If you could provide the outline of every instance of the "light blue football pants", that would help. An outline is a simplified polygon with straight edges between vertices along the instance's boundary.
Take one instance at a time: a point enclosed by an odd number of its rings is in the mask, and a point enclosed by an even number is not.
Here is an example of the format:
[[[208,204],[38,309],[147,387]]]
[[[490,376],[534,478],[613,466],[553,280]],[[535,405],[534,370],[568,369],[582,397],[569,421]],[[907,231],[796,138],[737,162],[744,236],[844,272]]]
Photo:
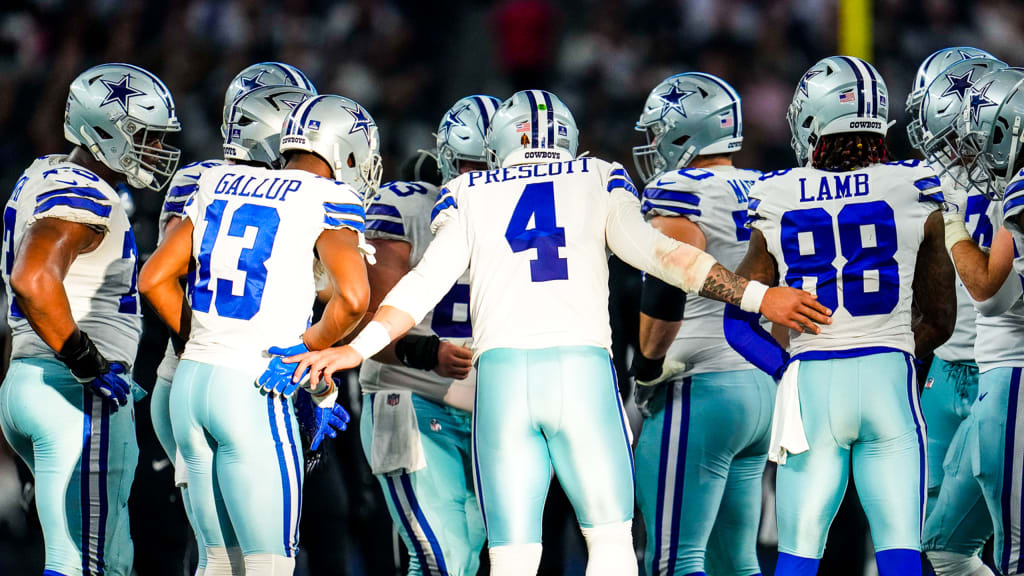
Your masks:
[[[965,421],[977,396],[978,382],[978,367],[972,362],[948,362],[936,356],[932,362],[925,385],[920,397],[922,412],[928,429],[928,501],[927,512],[930,516],[943,481],[943,464],[954,435],[961,423]]]
[[[579,524],[585,529],[632,521],[634,496],[633,462],[619,392],[608,352],[600,347],[569,346],[530,350],[494,349],[483,352],[478,361],[478,381],[473,425],[475,478],[490,547],[541,543],[543,510],[553,469],[575,511]]]
[[[945,464],[945,478],[935,509],[947,511],[945,516],[931,515],[925,527],[925,549],[950,551],[965,554],[975,553],[993,531],[995,536],[994,559],[1002,574],[1024,574],[1024,550],[1021,545],[1022,489],[1024,482],[1024,396],[1021,389],[1021,367],[990,369],[980,375],[977,399],[967,419],[954,438]],[[990,526],[974,520],[980,510],[988,513]],[[974,528],[973,534],[966,528]]]
[[[412,395],[426,467],[411,474],[377,475],[392,519],[410,555],[408,576],[473,576],[478,572],[480,555],[486,536],[478,502],[473,489],[471,458],[471,414]],[[360,430],[364,453],[369,462],[372,453],[373,393],[363,396]]]
[[[297,423],[290,400],[261,394],[254,386],[255,375],[220,366],[184,360],[177,367],[170,397],[171,415],[174,438],[186,464],[190,499],[196,528],[208,548],[241,548],[243,555],[268,554],[293,558],[298,547],[304,461]]]
[[[151,421],[156,435],[172,466],[177,466],[176,455],[177,447],[173,434],[170,412],[170,398],[171,382],[158,376],[151,395],[150,408]],[[187,518],[197,539],[198,555],[198,568],[203,569],[206,565],[206,548],[201,538],[199,531],[195,529],[195,523],[191,503],[189,499],[187,483],[180,486],[182,501]]]
[[[34,477],[36,505],[45,540],[45,568],[48,573],[68,576],[89,575],[129,575],[132,569],[133,549],[129,528],[128,500],[138,459],[138,449],[134,425],[134,403],[130,402],[113,414],[105,403],[75,380],[67,367],[56,359],[23,358],[14,360],[0,389],[0,426],[7,440],[32,471]]]
[[[921,533],[925,501],[926,477],[926,432],[921,414],[912,357],[903,353],[891,352],[844,358],[800,361],[799,370],[799,402],[809,451],[789,456],[786,464],[777,468],[777,510],[780,554],[777,575],[814,574],[825,545],[828,529],[841,503],[851,472],[856,479],[857,493],[869,523],[881,576],[920,574]]]
[[[648,576],[681,576],[705,572],[705,554],[716,569],[715,576],[747,576],[761,573],[755,549],[761,511],[761,485],[768,451],[776,384],[770,376],[756,369],[728,372],[698,374],[662,386],[650,403],[651,416],[645,422],[636,448],[637,498],[647,529],[647,542],[644,563]]]

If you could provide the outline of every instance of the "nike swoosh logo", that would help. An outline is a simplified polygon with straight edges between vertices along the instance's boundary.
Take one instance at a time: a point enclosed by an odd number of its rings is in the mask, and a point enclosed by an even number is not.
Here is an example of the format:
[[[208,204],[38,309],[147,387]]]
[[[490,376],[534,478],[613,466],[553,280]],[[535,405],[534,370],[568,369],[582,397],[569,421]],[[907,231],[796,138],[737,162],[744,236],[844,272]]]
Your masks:
[[[169,467],[172,463],[167,458],[160,460],[156,460],[152,462],[152,467],[154,471],[159,472]]]
[[[672,180],[667,180],[667,181],[659,179],[656,183],[655,185],[657,186],[661,186],[674,183],[674,181]]]
[[[185,174],[182,176],[184,176],[191,179],[198,180],[200,177],[200,175]]]
[[[988,392],[983,393],[978,396],[978,401],[980,401],[984,399],[988,394]]]

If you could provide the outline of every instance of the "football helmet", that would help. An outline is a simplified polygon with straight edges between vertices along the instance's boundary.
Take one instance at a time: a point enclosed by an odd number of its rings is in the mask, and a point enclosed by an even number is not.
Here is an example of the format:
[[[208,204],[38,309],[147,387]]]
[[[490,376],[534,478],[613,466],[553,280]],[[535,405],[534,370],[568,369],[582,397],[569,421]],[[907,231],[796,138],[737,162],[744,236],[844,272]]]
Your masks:
[[[906,110],[908,125],[908,136],[910,128],[909,123],[919,117],[921,104],[928,86],[936,79],[943,70],[955,63],[975,58],[997,59],[986,51],[972,47],[960,46],[940,49],[927,57],[918,68],[911,91],[908,95],[906,102]]]
[[[234,100],[245,92],[264,86],[291,86],[303,89],[316,95],[317,91],[312,83],[304,73],[294,66],[278,62],[263,62],[248,66],[236,75],[229,84],[225,94],[221,131],[222,137],[227,137],[226,131],[229,109]]]
[[[1005,188],[1018,168],[1021,161],[1021,146],[1024,129],[1024,68],[1005,68],[994,72],[972,86],[962,104],[955,122],[958,150],[971,185],[991,199],[1001,199]]]
[[[571,158],[575,158],[578,145],[578,129],[572,114],[566,105],[553,93],[541,90],[523,90],[516,93],[503,102],[493,117],[484,142],[488,153],[488,163],[491,168],[500,168],[513,152],[531,151],[548,151],[555,157],[561,157],[563,152]]]
[[[647,144],[633,148],[634,163],[642,180],[648,182],[667,170],[685,167],[698,155],[731,153],[740,150],[742,145],[742,117],[740,96],[730,85],[718,77],[706,73],[692,72],[672,76],[659,83],[649,95],[635,129],[646,134]]]
[[[458,100],[445,114],[436,132],[436,149],[438,165],[444,183],[460,175],[459,161],[467,161],[487,163],[487,155],[484,145],[484,140],[492,118],[502,101],[494,97],[483,95],[471,95]]]
[[[885,136],[887,132],[888,92],[884,81],[872,65],[856,57],[842,56],[833,56],[821,60],[809,69],[801,78],[786,116],[792,132],[791,144],[800,166],[807,165],[820,138],[825,135],[852,132],[869,132]]]
[[[114,171],[125,175],[130,187],[160,190],[174,174],[180,157],[179,150],[163,143],[165,133],[181,131],[171,93],[158,77],[137,66],[120,63],[110,63],[93,67],[80,74],[71,84],[65,110],[64,137],[73,144],[89,150],[96,159]]]
[[[372,200],[380,183],[382,171],[378,128],[370,114],[358,103],[350,99],[335,95],[318,95],[307,100],[292,110],[285,121],[280,143],[281,154],[291,150],[305,151],[317,155],[332,168],[333,178],[351,186],[363,197],[365,204]]]
[[[278,170],[283,165],[280,144],[281,131],[285,120],[290,112],[314,94],[306,89],[289,86],[265,86],[249,91],[236,98],[229,109],[227,131],[222,151],[226,160],[256,162]]]

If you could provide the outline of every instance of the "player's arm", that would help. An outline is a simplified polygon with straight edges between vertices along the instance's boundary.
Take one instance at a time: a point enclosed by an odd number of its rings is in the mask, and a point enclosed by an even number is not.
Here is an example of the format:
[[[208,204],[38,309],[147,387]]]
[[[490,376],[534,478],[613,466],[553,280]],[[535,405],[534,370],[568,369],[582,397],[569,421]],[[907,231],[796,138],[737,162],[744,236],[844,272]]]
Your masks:
[[[366,312],[370,299],[370,288],[363,256],[359,249],[359,238],[357,232],[348,228],[323,230],[315,245],[321,261],[331,277],[332,294],[319,321],[308,328],[301,339],[309,350],[319,350],[330,347],[350,332],[359,322]]]
[[[945,249],[945,236],[942,212],[936,211],[930,214],[925,224],[923,240],[918,252],[913,287],[913,297],[914,321],[912,326],[915,339],[915,356],[921,360],[930,356],[932,352],[952,335],[955,323],[956,303],[954,270]],[[961,241],[955,248],[966,243]]]
[[[959,276],[970,294],[976,301],[985,301],[992,297],[1000,288],[1012,269],[1013,255],[1012,233],[1003,226],[996,233],[993,239],[990,252],[986,253],[971,238],[963,238],[953,244],[950,251]]]
[[[186,218],[173,227],[160,245],[140,271],[138,287],[144,298],[173,333],[182,341],[187,340],[191,329],[191,309],[179,279],[187,274],[192,252],[193,222]]]
[[[415,326],[441,299],[469,266],[470,255],[465,233],[458,215],[443,213],[444,220],[417,266],[404,276],[385,297],[372,319],[348,345],[294,356],[285,359],[285,363],[297,363],[294,378],[298,382],[308,369],[310,377],[315,381],[319,378],[328,377],[335,372],[356,367],[367,357],[371,357]]]
[[[817,333],[821,331],[815,322],[830,324],[830,311],[816,301],[815,296],[803,291],[790,288],[770,288],[759,282],[752,284],[742,277],[729,271],[716,262],[712,256],[692,246],[674,240],[659,232],[643,221],[636,197],[620,187],[609,192],[611,204],[606,225],[606,237],[609,248],[624,261],[689,293],[698,293],[702,296],[734,305],[751,312],[760,312],[770,320],[794,329]]]

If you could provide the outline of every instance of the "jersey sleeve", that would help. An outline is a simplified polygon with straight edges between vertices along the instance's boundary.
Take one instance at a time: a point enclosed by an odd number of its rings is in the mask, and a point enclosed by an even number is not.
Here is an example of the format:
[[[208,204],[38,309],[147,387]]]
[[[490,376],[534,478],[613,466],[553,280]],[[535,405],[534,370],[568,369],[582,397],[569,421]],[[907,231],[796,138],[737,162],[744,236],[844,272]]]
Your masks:
[[[624,167],[619,162],[613,162],[609,164],[607,191],[609,194],[618,189],[622,189],[636,197],[639,198],[639,194],[628,173]]]
[[[430,228],[432,233],[437,234],[438,230],[448,222],[453,219],[458,220],[457,186],[457,180],[442,189],[431,211],[431,224]]]
[[[360,234],[365,233],[366,212],[355,191],[343,183],[322,179],[317,181],[323,188],[322,201],[323,214],[322,225],[323,229],[350,229]]]
[[[175,174],[168,186],[161,214],[162,221],[172,217],[185,218],[185,206],[198,189],[199,179],[206,169],[223,165],[223,163],[215,160],[210,160],[202,162],[195,162],[182,167]]]
[[[644,216],[648,219],[658,216],[683,217],[696,221],[702,215],[700,190],[708,178],[712,178],[714,174],[710,171],[696,168],[688,168],[660,175],[648,184],[643,193],[641,209]]]
[[[1021,170],[1005,189],[1004,194],[1002,207],[1003,211],[1003,222],[1006,227],[1019,235],[1024,232],[1017,222],[1017,216],[1024,211],[1024,170]]]
[[[35,204],[29,224],[43,218],[54,218],[83,224],[105,231],[109,229],[110,218],[114,206],[120,203],[119,197],[108,187],[102,186],[98,177],[92,176],[95,180],[85,177],[92,174],[79,170],[83,173],[77,174],[62,170],[50,170],[43,173],[41,185],[35,196]]]
[[[428,228],[432,203],[437,196],[437,189],[428,184],[416,182],[394,182],[383,187],[366,212],[366,238],[395,240],[412,243],[415,230]]]

